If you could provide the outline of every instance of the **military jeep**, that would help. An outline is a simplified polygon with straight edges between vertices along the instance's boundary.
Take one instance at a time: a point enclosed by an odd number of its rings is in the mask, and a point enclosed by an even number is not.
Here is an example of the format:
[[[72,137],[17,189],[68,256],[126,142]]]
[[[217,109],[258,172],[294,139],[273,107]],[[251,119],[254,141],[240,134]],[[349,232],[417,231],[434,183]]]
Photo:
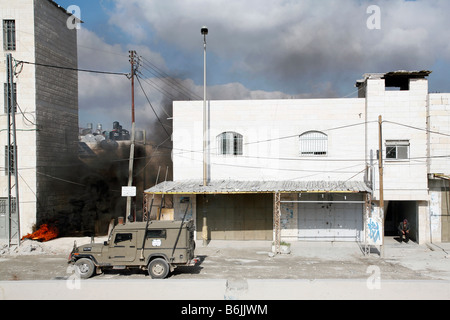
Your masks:
[[[149,275],[154,279],[163,279],[178,266],[193,266],[198,262],[194,257],[195,244],[194,237],[194,224],[192,220],[187,222],[177,221],[163,221],[136,222],[117,225],[111,232],[107,241],[102,244],[94,243],[78,246],[74,242],[74,247],[69,257],[68,263],[75,265],[75,272],[83,279],[90,278],[95,273],[99,274],[105,269],[128,269],[137,268],[148,271]]]

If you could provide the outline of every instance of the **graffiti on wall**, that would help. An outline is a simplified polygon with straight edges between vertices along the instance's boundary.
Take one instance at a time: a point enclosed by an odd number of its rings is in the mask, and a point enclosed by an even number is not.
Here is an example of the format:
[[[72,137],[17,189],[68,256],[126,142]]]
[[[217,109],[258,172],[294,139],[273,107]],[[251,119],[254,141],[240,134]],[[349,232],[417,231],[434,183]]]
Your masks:
[[[373,245],[382,245],[382,239],[381,234],[382,236],[382,230],[381,223],[375,219],[369,217],[368,221],[367,230],[368,234],[367,238],[368,240],[368,244]]]

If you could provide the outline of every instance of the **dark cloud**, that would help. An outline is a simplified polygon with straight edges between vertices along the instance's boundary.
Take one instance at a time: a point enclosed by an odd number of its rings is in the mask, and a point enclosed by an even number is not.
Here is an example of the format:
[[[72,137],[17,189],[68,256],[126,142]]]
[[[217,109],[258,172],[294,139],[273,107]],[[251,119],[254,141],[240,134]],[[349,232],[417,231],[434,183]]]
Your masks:
[[[300,1],[244,1],[222,0],[212,1],[200,0],[190,1],[178,0],[168,1],[116,0],[117,8],[111,20],[132,36],[136,33],[134,25],[146,25],[151,27],[152,42],[155,38],[170,44],[177,49],[188,53],[197,50],[200,44],[199,27],[205,23],[210,27],[209,50],[215,55],[227,61],[234,72],[224,72],[224,82],[257,82],[257,77],[265,77],[264,89],[293,92],[304,93],[311,89],[311,85],[318,82],[339,80],[342,73],[358,74],[377,71],[382,72],[397,69],[431,68],[438,58],[450,60],[449,46],[445,39],[445,30],[449,29],[450,23],[446,16],[450,9],[449,1],[361,1],[357,0],[339,1],[328,0],[314,1],[310,0]],[[381,30],[371,30],[367,29],[367,20],[373,15],[367,12],[368,5],[376,5],[380,8]],[[125,5],[141,13],[133,25],[124,22],[130,19],[126,11],[118,10]],[[146,37],[139,33],[140,40]]]

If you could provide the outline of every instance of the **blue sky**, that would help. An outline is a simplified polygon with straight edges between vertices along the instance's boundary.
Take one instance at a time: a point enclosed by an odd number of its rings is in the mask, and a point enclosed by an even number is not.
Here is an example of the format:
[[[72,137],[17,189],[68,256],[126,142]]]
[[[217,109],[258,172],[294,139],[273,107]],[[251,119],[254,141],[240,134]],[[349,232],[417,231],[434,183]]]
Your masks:
[[[177,87],[191,91],[194,97],[202,96],[203,82],[203,49],[200,28],[204,25],[209,26],[208,45],[208,96],[212,99],[355,97],[356,91],[354,84],[364,73],[400,70],[432,70],[429,92],[450,92],[450,45],[448,40],[450,0],[421,0],[417,1],[391,0],[366,1],[362,0],[162,0],[55,0],[64,7],[77,4],[84,24],[79,32],[79,68],[129,72],[128,50],[134,49],[147,61],[142,70],[145,91],[162,118],[171,115],[168,106],[173,99],[185,99],[177,94]],[[80,74],[80,127],[88,122],[103,123],[107,130],[115,119],[129,127],[130,119],[129,103],[130,97],[129,81],[124,77]],[[140,88],[137,94],[138,127],[154,126],[155,118]],[[150,64],[177,80],[177,85],[154,77]],[[377,18],[381,24],[379,29],[368,29],[368,19]],[[374,16],[366,10],[372,5],[379,7],[379,16]]]

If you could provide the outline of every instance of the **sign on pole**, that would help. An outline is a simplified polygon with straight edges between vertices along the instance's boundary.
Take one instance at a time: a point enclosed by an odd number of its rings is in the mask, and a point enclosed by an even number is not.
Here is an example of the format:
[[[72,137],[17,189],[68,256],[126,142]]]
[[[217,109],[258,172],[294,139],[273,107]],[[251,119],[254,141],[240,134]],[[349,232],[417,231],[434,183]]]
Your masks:
[[[123,186],[122,189],[122,197],[135,197],[136,195],[136,187],[134,186],[129,187],[127,186]]]

